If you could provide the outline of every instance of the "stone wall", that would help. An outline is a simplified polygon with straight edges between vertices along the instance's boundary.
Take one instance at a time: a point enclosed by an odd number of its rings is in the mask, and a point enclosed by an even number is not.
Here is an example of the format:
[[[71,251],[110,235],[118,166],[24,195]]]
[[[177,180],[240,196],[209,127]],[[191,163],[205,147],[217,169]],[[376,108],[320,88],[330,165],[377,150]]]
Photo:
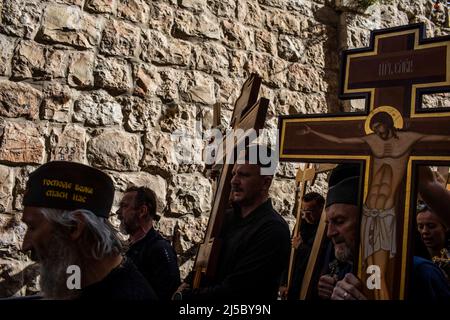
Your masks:
[[[117,189],[114,210],[128,184],[148,185],[156,191],[161,219],[158,226],[162,233],[172,240],[179,255],[183,277],[191,267],[197,244],[202,241],[211,204],[212,181],[205,176],[203,161],[188,162],[182,160],[200,153],[204,143],[195,136],[212,126],[212,107],[216,102],[222,104],[222,124],[226,125],[242,84],[251,72],[256,72],[264,78],[261,95],[271,99],[266,129],[276,129],[279,114],[334,112],[358,107],[358,103],[342,103],[337,100],[338,53],[341,49],[368,45],[369,30],[421,21],[426,23],[429,36],[449,34],[447,12],[432,13],[432,1],[399,0],[382,2],[362,11],[353,1],[265,0],[170,0],[162,1],[140,0],[0,0],[0,296],[29,294],[36,291],[36,267],[19,249],[26,228],[20,222],[22,197],[28,173],[47,161],[61,159],[81,162],[103,169],[113,177]],[[282,164],[271,189],[276,207],[292,226],[294,218],[291,213],[293,204],[295,165]],[[194,138],[180,140],[177,132]],[[316,188],[323,186],[323,178]]]

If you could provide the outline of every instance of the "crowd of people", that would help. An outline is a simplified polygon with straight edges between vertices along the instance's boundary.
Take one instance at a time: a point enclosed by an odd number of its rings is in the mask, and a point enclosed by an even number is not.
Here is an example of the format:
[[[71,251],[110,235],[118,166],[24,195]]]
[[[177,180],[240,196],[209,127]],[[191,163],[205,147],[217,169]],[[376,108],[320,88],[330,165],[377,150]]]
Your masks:
[[[130,236],[125,242],[109,221],[115,191],[112,179],[102,171],[83,164],[63,161],[52,161],[41,166],[30,174],[23,200],[24,209],[22,219],[27,228],[22,247],[40,265],[40,299],[107,299],[213,301],[240,300],[272,301],[277,299],[298,300],[309,258],[322,214],[326,215],[326,240],[324,246],[322,263],[310,299],[355,300],[368,300],[363,282],[356,275],[355,258],[358,253],[358,235],[361,216],[360,182],[361,172],[359,164],[340,164],[329,175],[326,197],[314,192],[307,193],[302,200],[303,221],[298,235],[291,237],[287,223],[273,207],[268,193],[274,176],[261,174],[262,163],[238,162],[232,168],[230,207],[226,212],[220,238],[222,242],[216,275],[194,288],[191,275],[181,281],[176,252],[169,241],[158,232],[155,225],[159,218],[156,197],[150,186],[131,186],[125,191],[117,212],[122,233]],[[423,167],[419,175],[419,192],[422,199],[417,211],[417,230],[428,253],[427,257],[414,256],[407,298],[412,299],[438,299],[450,297],[450,283],[445,273],[432,259],[448,247],[448,233],[450,194],[435,178],[428,168]],[[292,280],[289,287],[286,280],[291,246],[296,249]],[[76,266],[80,276],[78,286],[68,286],[69,266]]]

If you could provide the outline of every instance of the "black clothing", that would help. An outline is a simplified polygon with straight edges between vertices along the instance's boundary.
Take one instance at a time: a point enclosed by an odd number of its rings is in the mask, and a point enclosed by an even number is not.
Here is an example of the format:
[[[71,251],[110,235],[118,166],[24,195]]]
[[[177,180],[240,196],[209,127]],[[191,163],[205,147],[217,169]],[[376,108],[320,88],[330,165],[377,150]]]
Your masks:
[[[130,260],[124,258],[124,262],[119,266],[114,269],[102,280],[86,287],[80,290],[82,295],[78,296],[80,300],[157,300],[158,298],[153,290],[142,275]]]
[[[216,277],[208,286],[197,289],[183,291],[183,300],[223,301],[232,299],[237,300],[255,300],[259,301],[276,300],[281,274],[285,267],[288,260],[290,245],[290,238],[288,225],[280,215],[273,208],[269,199],[244,218],[241,217],[239,207],[227,212],[221,235],[222,244]]]
[[[295,261],[293,267],[291,283],[288,293],[288,300],[298,300],[300,296],[300,292],[303,279],[307,266],[310,254],[314,241],[318,225],[319,224],[310,224],[305,221],[305,222],[300,225],[300,233],[302,240],[302,242],[297,249],[295,255]],[[287,285],[288,271],[288,267],[283,274],[282,281],[282,285]]]
[[[173,248],[169,242],[161,236],[159,232],[152,228],[143,239],[131,245],[126,254],[134,263],[150,285],[154,289],[160,300],[170,300],[172,295],[176,290],[180,284],[180,276],[176,254]]]
[[[408,292],[410,295],[408,298],[413,301],[423,302],[426,301],[434,301],[438,300],[447,301],[450,299],[450,285],[441,269],[432,262],[432,261],[424,259],[420,257],[414,256],[413,261],[413,275],[411,281],[410,288]]]

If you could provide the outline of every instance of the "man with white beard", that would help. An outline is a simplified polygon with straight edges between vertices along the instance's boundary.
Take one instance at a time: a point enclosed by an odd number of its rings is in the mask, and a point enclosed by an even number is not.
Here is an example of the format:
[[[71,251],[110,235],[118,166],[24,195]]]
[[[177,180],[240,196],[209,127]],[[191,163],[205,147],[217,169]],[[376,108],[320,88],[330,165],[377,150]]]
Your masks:
[[[132,262],[122,257],[122,245],[117,233],[108,220],[114,196],[113,182],[109,176],[101,171],[83,164],[61,161],[53,161],[43,165],[30,174],[23,202],[24,208],[22,220],[27,226],[22,248],[25,252],[30,250],[32,259],[40,263],[40,285],[43,297],[47,299],[120,299],[155,300],[156,296],[153,290],[136,268]]]
[[[331,173],[325,207],[327,228],[327,237],[331,239],[334,249],[335,260],[329,264],[327,272],[320,277],[318,285],[318,294],[321,299],[331,299],[333,294],[341,294],[344,298],[349,294],[339,288],[335,290],[337,283],[344,278],[352,281],[357,278],[352,274],[354,257],[357,247],[356,239],[359,220],[359,206],[358,208],[359,194],[360,166],[357,164],[343,164],[336,167]],[[362,294],[357,298],[366,299]]]

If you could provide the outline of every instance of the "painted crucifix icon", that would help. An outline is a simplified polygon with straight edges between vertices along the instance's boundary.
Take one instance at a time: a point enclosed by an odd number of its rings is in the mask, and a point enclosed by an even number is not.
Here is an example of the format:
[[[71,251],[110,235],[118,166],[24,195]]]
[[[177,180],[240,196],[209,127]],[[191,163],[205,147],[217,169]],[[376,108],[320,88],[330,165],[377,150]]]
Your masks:
[[[405,295],[408,263],[411,259],[410,236],[413,171],[418,161],[431,163],[450,161],[450,108],[426,109],[421,107],[421,94],[433,92],[445,92],[450,90],[450,38],[423,39],[424,25],[412,25],[400,28],[374,31],[371,38],[371,47],[345,51],[343,55],[341,91],[341,98],[366,98],[366,111],[359,113],[328,115],[305,115],[280,118],[281,139],[280,156],[281,161],[335,162],[358,161],[364,165],[365,174],[361,197],[362,209],[360,221],[360,244],[358,274],[365,284],[368,276],[365,270],[372,265],[379,266],[381,287],[375,290],[365,290],[368,296],[375,299],[403,299]],[[434,62],[430,66],[430,57]]]

